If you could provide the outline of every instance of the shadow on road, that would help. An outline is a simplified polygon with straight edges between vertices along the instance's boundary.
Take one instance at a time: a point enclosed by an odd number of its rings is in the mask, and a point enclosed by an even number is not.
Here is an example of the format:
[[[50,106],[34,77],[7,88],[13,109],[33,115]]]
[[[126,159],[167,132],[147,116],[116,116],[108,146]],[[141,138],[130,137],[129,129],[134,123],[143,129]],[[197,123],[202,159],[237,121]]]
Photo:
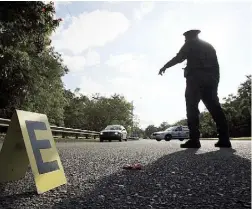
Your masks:
[[[204,153],[196,153],[198,150],[188,149],[162,157],[152,164],[146,166],[140,171],[124,171],[100,179],[93,190],[82,191],[80,196],[69,196],[53,206],[54,209],[63,208],[118,208],[141,208],[139,209],[154,208],[164,209],[171,208],[188,208],[193,209],[214,208],[218,209],[223,208],[251,208],[251,164],[249,160],[235,155],[235,150],[229,149],[222,149],[217,151]]]

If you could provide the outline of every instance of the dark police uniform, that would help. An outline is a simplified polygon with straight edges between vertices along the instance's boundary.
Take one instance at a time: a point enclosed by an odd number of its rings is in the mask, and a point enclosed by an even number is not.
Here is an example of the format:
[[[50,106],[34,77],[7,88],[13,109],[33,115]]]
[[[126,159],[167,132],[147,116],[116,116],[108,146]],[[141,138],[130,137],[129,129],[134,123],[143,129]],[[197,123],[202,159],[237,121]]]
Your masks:
[[[219,66],[217,56],[214,47],[210,44],[204,41],[197,38],[195,39],[192,38],[187,40],[180,50],[178,54],[170,61],[163,67],[168,68],[187,59],[187,65],[184,71],[184,76],[186,79],[186,89],[185,93],[188,127],[190,131],[190,141],[195,141],[193,142],[199,143],[200,134],[199,129],[199,114],[198,105],[201,99],[212,116],[216,124],[217,130],[219,134],[219,142],[225,146],[229,146],[229,133],[228,124],[224,113],[219,102],[218,93],[218,87],[220,75],[219,74]],[[198,30],[191,30],[184,33],[185,37],[197,35],[201,32]]]

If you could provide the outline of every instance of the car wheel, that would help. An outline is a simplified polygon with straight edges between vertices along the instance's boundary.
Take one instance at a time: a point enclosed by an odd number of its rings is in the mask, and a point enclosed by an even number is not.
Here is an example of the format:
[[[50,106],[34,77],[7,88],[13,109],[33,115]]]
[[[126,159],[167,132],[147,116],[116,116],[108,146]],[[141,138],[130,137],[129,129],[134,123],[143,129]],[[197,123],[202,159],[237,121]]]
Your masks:
[[[121,136],[119,140],[121,142],[122,142],[123,136]]]
[[[156,139],[156,141],[161,141],[161,139]]]
[[[103,142],[103,139],[100,139],[100,142]]]
[[[183,139],[178,139],[181,141],[185,140],[182,138]]]
[[[109,139],[109,143],[110,142],[113,140]]]
[[[170,141],[172,139],[172,135],[169,134],[165,136],[165,141]]]

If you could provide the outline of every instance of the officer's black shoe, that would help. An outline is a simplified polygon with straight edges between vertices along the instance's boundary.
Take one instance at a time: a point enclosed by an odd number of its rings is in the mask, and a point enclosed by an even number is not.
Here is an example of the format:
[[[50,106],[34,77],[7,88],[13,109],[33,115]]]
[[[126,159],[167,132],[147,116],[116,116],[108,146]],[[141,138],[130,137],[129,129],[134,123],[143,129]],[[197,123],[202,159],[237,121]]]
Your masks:
[[[200,141],[198,140],[194,140],[190,139],[185,143],[180,145],[181,148],[200,148],[201,146]]]
[[[223,141],[219,140],[215,145],[215,147],[224,148],[231,148],[232,146],[230,141]]]

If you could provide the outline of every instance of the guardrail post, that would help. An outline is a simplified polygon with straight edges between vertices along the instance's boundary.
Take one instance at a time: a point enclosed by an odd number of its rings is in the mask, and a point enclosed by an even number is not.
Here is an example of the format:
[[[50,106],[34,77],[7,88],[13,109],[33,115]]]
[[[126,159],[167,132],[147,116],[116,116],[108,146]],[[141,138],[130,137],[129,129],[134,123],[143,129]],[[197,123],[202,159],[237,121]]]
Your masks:
[[[53,133],[53,135],[55,138],[59,137],[66,138],[70,135],[71,136],[75,136],[76,139],[78,139],[78,137],[83,136],[87,139],[90,137],[95,139],[99,137],[99,132],[95,131],[93,131],[77,129],[62,127],[52,125],[50,126]],[[10,122],[12,120],[8,119],[0,118],[0,132],[6,133]]]

